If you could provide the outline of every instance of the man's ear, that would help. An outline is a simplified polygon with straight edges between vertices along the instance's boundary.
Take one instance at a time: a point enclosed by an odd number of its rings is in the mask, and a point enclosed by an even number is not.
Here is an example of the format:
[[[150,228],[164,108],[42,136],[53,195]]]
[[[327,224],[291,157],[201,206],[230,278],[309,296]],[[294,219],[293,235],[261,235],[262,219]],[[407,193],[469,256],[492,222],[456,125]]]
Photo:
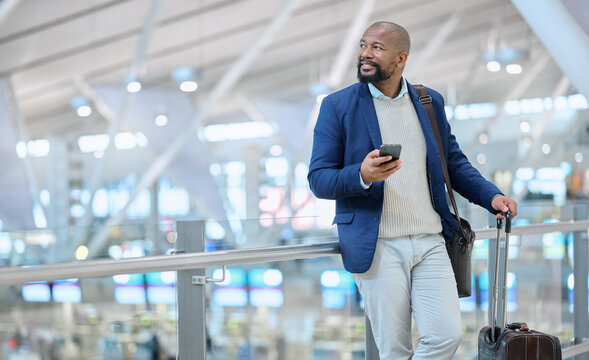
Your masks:
[[[403,68],[406,64],[408,56],[408,53],[404,51],[403,50],[400,54],[399,52],[397,63],[397,67]]]

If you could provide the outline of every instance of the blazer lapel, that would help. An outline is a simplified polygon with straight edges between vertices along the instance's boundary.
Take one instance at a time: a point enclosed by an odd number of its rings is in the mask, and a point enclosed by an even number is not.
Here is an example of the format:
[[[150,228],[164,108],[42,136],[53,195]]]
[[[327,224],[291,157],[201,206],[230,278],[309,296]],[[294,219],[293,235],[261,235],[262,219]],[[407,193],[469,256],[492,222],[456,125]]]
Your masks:
[[[367,84],[360,84],[359,92],[360,110],[360,114],[364,117],[369,134],[375,149],[379,148],[382,144],[382,139],[379,125],[378,120],[371,95]]]

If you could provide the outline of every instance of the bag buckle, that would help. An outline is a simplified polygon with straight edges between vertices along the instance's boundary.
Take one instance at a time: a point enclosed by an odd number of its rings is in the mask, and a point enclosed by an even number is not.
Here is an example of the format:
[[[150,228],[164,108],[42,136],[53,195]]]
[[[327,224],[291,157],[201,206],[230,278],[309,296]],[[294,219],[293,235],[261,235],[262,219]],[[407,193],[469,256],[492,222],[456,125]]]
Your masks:
[[[432,97],[429,95],[421,95],[423,96],[419,96],[419,98],[418,98],[421,103],[421,104],[425,105],[426,104],[432,103]]]

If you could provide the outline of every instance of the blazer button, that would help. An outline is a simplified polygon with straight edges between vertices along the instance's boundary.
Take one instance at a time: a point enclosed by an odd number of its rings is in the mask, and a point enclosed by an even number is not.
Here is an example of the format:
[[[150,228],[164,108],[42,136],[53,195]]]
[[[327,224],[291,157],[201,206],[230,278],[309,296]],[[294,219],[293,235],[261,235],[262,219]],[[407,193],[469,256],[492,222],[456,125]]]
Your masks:
[[[375,221],[378,220],[379,216],[377,215],[375,215],[374,218]]]

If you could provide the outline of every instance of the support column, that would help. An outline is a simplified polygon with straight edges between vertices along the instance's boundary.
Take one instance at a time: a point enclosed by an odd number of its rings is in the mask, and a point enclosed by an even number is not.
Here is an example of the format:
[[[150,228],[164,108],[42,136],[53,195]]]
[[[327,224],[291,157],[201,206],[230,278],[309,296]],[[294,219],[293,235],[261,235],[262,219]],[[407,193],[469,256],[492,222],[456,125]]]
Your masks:
[[[244,221],[243,224],[243,228],[244,232],[248,238],[254,239],[258,238],[260,231],[260,227],[259,222],[254,219],[260,219],[259,201],[260,203],[260,187],[262,183],[261,179],[262,175],[263,165],[261,162],[264,155],[264,150],[259,146],[256,145],[246,148],[244,152],[245,172],[244,176],[246,199],[246,218],[252,220]]]
[[[206,314],[205,291],[205,285],[193,285],[192,280],[193,276],[204,276],[206,269],[194,269],[190,270],[177,271],[177,299],[178,333],[177,337],[178,349],[178,354],[177,359],[182,360],[201,359],[206,360],[206,333],[205,318]],[[204,221],[179,221],[177,224],[177,248],[179,252],[189,253],[198,252],[204,252]]]
[[[588,260],[589,248],[587,236],[587,231],[574,232],[574,241],[573,246],[574,250],[573,261],[574,265],[573,269],[574,279],[573,312],[574,321],[573,328],[574,343],[578,344],[589,338],[588,298],[589,298],[588,280],[589,269]],[[574,220],[585,220],[589,218],[587,203],[574,203]],[[580,355],[575,356],[574,360],[589,360],[589,354],[585,353]]]
[[[158,224],[159,216],[159,184],[156,180],[151,187],[151,198],[150,196],[151,204],[151,209],[149,219],[149,223],[147,226],[147,231],[146,231],[148,238],[150,238],[152,242],[152,254],[162,254],[162,240]]]

